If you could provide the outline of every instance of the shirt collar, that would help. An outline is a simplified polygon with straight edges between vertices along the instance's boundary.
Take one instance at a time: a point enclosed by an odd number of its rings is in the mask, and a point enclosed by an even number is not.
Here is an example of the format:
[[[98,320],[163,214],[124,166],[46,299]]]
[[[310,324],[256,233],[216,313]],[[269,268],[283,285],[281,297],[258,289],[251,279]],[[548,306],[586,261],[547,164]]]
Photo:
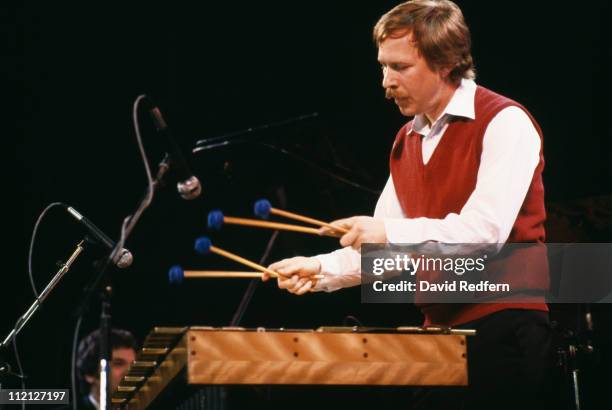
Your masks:
[[[99,403],[91,393],[88,396],[88,398],[91,403],[96,409],[100,409],[100,405]]]
[[[460,85],[455,91],[449,102],[440,116],[436,121],[447,116],[454,116],[465,117],[471,119],[475,119],[475,111],[474,104],[476,88],[476,84],[473,80],[467,79],[462,79]],[[428,134],[430,126],[424,114],[415,115],[412,127],[408,132],[409,133],[413,130],[418,133],[424,135]]]

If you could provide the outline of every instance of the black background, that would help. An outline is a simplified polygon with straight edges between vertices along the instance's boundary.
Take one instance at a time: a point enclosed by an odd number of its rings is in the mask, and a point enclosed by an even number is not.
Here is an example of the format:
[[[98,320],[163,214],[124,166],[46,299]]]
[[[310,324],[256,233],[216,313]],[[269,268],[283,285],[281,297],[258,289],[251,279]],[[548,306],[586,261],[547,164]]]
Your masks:
[[[391,102],[385,100],[370,30],[378,18],[397,2],[314,2],[232,2],[88,3],[26,2],[16,13],[14,60],[24,101],[14,152],[16,189],[4,195],[21,206],[21,223],[8,213],[7,226],[16,225],[5,257],[17,263],[3,275],[0,334],[6,334],[34,298],[27,279],[27,248],[36,217],[49,202],[61,201],[76,207],[115,239],[123,218],[133,210],[145,189],[145,176],[136,145],[131,118],[132,102],[142,92],[154,97],[188,154],[196,140],[317,111],[319,118],[256,135],[266,141],[291,150],[375,190],[381,190],[388,175],[388,153],[397,130],[406,121]],[[112,272],[114,325],[132,330],[140,339],[155,325],[228,325],[248,282],[241,280],[210,280],[169,286],[166,271],[173,263],[197,269],[243,269],[214,255],[206,258],[194,256],[192,239],[206,232],[205,217],[209,210],[220,207],[228,215],[251,217],[252,201],[266,196],[276,205],[325,220],[373,212],[376,196],[343,183],[294,158],[257,144],[243,144],[189,156],[193,169],[203,182],[203,197],[190,203],[179,199],[170,180],[143,217],[127,244],[136,257],[132,269]],[[545,181],[547,201],[559,202],[610,193],[609,71],[605,64],[611,49],[603,26],[610,10],[606,2],[588,2],[570,7],[554,2],[499,2],[459,1],[472,34],[478,83],[523,103],[538,120],[545,134]],[[244,326],[312,328],[323,324],[340,324],[349,313],[370,325],[418,324],[421,316],[409,305],[360,305],[358,289],[299,297],[278,291],[272,283],[260,285],[244,318]],[[19,338],[24,368],[29,377],[28,387],[67,387],[73,312],[81,296],[83,285],[92,274],[92,254],[80,259]],[[43,222],[34,252],[34,275],[39,290],[57,270],[55,262],[66,258],[84,233],[65,213],[56,208]],[[215,245],[256,260],[261,256],[271,232],[232,227],[210,235]],[[308,255],[335,249],[335,240],[282,233],[269,261],[300,254]],[[163,152],[145,112],[141,112],[143,139],[154,168]],[[96,326],[98,310],[94,302],[83,323],[83,334]],[[609,307],[595,307],[603,324],[609,324]]]

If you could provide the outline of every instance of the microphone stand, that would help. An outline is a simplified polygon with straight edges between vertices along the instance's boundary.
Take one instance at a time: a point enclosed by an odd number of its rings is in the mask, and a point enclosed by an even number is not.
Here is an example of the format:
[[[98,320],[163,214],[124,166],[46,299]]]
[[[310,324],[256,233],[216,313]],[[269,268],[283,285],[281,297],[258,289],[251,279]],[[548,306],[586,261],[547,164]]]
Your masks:
[[[243,295],[242,299],[230,323],[230,327],[235,327],[240,325],[243,316],[251,300],[258,285],[261,281],[258,279],[251,280],[247,289]],[[275,230],[269,239],[263,254],[259,261],[259,265],[264,265],[274,245],[279,234],[279,230]],[[286,204],[286,196],[284,187],[280,187],[276,192],[276,194],[280,204],[284,207]]]
[[[196,148],[194,148],[193,153],[204,150],[230,144],[230,140],[236,140],[240,137],[245,137],[249,135],[256,134],[259,132],[277,128],[315,118],[319,116],[319,112],[313,112],[313,113],[301,115],[296,117],[290,118],[284,120],[247,128],[245,129],[229,133],[224,135],[211,138],[200,139],[196,143]],[[248,138],[252,141],[261,138],[261,136],[256,136]]]
[[[192,154],[202,153],[202,152],[228,146],[250,143],[253,143],[289,157],[293,160],[302,162],[323,174],[327,175],[341,182],[368,193],[379,196],[382,191],[373,189],[351,179],[357,175],[353,172],[345,167],[341,167],[336,164],[319,164],[314,160],[299,155],[284,148],[280,147],[260,141],[264,136],[262,132],[311,119],[319,116],[318,111],[300,116],[249,128],[233,132],[220,136],[198,140],[192,150]],[[338,170],[351,176],[345,177],[339,174]]]
[[[39,309],[42,304],[47,298],[63,277],[69,270],[78,257],[83,251],[86,240],[82,239],[76,246],[76,247],[66,262],[62,264],[58,272],[53,277],[38,297],[21,317],[17,321],[14,327],[0,344],[0,350],[4,349],[13,342],[15,338],[32,317]],[[0,369],[10,375],[10,366],[6,363],[0,363]],[[0,376],[2,376],[2,372],[0,372]]]
[[[111,388],[111,366],[112,356],[111,333],[111,321],[110,308],[111,286],[107,285],[101,293],[101,312],[99,330],[100,356],[99,378],[100,382],[100,409],[111,409],[110,397],[112,393]]]
[[[101,312],[99,329],[100,355],[99,359],[100,369],[100,410],[111,410],[111,374],[110,367],[112,359],[111,330],[111,295],[112,289],[109,277],[104,274],[116,257],[120,257],[117,251],[121,249],[144,211],[150,204],[156,189],[161,183],[163,177],[169,168],[169,155],[166,153],[162,161],[158,166],[156,177],[152,184],[152,191],[147,190],[135,212],[125,220],[124,225],[127,224],[122,240],[117,241],[115,248],[102,264],[95,264],[97,268],[97,274],[87,286],[80,305],[76,312],[77,317],[84,315],[88,307],[89,301],[92,295],[100,286],[100,282],[104,279],[104,285],[100,294]]]
[[[580,373],[583,366],[588,362],[596,359],[594,354],[596,350],[593,343],[593,324],[592,315],[589,303],[579,305],[580,312],[579,317],[584,313],[584,322],[579,318],[578,329],[574,332],[566,329],[563,333],[564,345],[558,348],[557,354],[558,358],[558,363],[564,371],[565,375],[570,379],[565,381],[570,391],[569,398],[572,402],[572,409],[578,410],[582,410],[582,396],[580,390]],[[583,325],[586,325],[586,330],[582,330]]]
[[[19,319],[13,329],[0,344],[0,348],[3,348],[10,344],[16,336],[39,308],[52,291],[57,285],[62,278],[69,270],[72,265],[84,249],[85,240],[81,240],[76,246],[76,248],[66,262],[62,264],[59,270],[40,294],[39,298],[35,300],[26,312]]]

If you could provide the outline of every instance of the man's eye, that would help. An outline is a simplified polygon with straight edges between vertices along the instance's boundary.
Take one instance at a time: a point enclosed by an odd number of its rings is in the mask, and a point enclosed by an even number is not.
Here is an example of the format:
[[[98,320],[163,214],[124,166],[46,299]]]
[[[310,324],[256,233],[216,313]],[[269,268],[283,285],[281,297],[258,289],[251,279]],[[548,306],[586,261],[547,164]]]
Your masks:
[[[388,65],[381,65],[381,70],[384,72],[389,69],[393,71],[400,72],[405,70],[411,67],[410,65],[404,64],[390,64]]]

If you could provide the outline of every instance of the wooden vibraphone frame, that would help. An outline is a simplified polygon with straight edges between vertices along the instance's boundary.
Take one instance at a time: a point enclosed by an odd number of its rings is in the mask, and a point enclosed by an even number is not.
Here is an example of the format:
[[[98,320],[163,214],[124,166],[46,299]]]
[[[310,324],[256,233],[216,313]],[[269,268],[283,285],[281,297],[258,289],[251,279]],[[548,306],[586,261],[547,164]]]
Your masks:
[[[434,327],[406,327],[394,329],[362,328],[320,328],[316,330],[278,330],[198,327],[180,328],[157,327],[146,338],[143,347],[113,396],[113,403],[116,408],[133,410],[147,408],[178,374],[183,374],[187,385],[343,385],[398,386],[468,385],[466,336],[475,334],[474,330],[456,330]]]

